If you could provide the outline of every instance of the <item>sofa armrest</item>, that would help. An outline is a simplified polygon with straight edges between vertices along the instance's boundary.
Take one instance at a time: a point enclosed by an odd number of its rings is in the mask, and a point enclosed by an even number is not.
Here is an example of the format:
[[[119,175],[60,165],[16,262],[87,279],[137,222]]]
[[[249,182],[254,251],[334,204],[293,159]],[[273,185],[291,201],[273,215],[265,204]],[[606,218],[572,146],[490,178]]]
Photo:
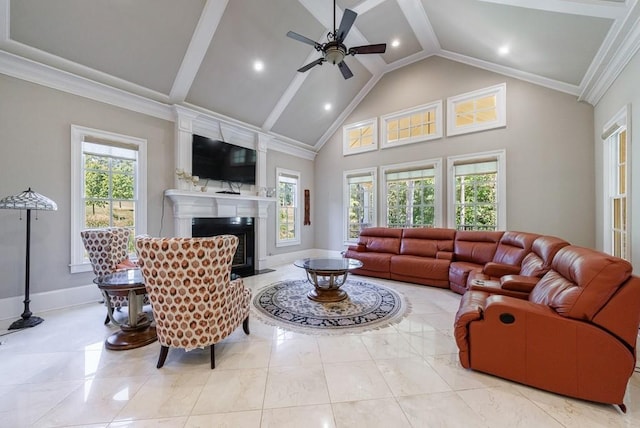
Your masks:
[[[483,269],[483,273],[491,277],[501,277],[505,275],[510,275],[517,274],[521,271],[519,266],[507,265],[493,262],[489,262],[484,265]]]
[[[367,250],[366,245],[362,244],[358,244],[356,245],[352,245],[348,246],[348,250],[352,251],[361,252],[366,252]]]
[[[500,285],[502,289],[521,292],[530,293],[537,283],[539,282],[540,278],[535,277],[531,277],[520,275],[507,275],[500,278]]]
[[[441,259],[448,260],[452,261],[454,256],[453,252],[447,251],[437,251],[436,254],[436,259]]]
[[[483,318],[483,310],[485,302],[489,295],[488,293],[478,292],[467,292],[462,297],[459,308],[456,314],[454,324],[454,335],[459,351],[459,358],[463,367],[470,368],[469,351],[469,323],[479,320]]]

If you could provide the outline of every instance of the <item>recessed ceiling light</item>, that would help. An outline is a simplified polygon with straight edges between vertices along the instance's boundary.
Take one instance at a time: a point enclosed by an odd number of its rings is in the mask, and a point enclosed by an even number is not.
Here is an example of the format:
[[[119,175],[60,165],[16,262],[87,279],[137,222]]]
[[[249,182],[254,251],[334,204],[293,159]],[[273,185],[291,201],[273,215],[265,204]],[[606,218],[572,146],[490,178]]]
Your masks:
[[[255,62],[254,60],[253,66],[254,70],[259,72],[263,70],[264,68],[264,64],[262,61],[258,60],[256,60]]]
[[[498,54],[502,56],[507,55],[510,51],[509,46],[507,45],[502,45],[498,50]]]
[[[325,103],[324,106],[324,110],[326,111],[330,111],[332,109],[332,105],[329,103]]]
[[[394,47],[398,47],[400,45],[400,41],[398,39],[394,39],[393,41],[392,39],[391,46]]]

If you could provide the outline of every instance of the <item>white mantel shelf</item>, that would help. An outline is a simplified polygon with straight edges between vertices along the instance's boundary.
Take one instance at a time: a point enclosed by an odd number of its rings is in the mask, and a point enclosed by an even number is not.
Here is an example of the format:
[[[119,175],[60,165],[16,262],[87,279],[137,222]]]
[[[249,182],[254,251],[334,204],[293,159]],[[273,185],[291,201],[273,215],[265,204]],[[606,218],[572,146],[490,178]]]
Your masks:
[[[175,219],[188,219],[200,217],[243,217],[266,218],[269,204],[276,201],[276,198],[271,198],[252,195],[240,194],[240,195],[209,192],[201,192],[173,189],[169,189],[164,192],[166,197],[170,199],[173,205],[173,213]]]

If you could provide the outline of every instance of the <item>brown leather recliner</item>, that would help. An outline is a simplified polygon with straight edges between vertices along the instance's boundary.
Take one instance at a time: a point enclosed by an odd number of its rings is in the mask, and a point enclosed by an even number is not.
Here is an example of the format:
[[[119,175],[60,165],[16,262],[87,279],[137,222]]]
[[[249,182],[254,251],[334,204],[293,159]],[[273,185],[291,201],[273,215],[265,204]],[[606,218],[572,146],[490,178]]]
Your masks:
[[[534,240],[529,253],[524,257],[518,274],[506,274],[506,269],[494,269],[494,263],[488,263],[482,271],[471,271],[467,285],[469,289],[527,299],[531,291],[537,283],[551,268],[552,260],[558,251],[569,244],[566,240],[552,236],[539,236]]]
[[[640,278],[631,275],[632,267],[627,261],[589,249],[575,246],[566,246],[558,251],[552,262],[551,270],[543,276],[530,294],[528,301],[480,291],[471,290],[462,297],[455,321],[455,337],[459,350],[459,358],[463,367],[488,373],[538,388],[569,396],[592,401],[619,405],[626,412],[623,400],[627,384],[634,371],[637,334],[640,323]]]

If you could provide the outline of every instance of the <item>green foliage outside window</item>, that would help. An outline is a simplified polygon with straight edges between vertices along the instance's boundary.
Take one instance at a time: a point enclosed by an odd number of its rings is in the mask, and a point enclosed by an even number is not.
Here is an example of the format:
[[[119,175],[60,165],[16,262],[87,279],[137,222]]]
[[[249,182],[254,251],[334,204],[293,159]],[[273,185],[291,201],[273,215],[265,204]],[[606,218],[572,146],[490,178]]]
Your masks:
[[[497,173],[489,173],[487,174],[476,174],[456,176],[455,199],[456,197],[455,210],[456,228],[460,230],[497,230],[497,215],[498,211],[497,202]]]
[[[435,222],[435,177],[426,177],[428,178],[391,181],[387,183],[387,227],[433,227]]]
[[[279,181],[279,240],[296,239],[296,202],[297,186],[294,182],[284,181]]]
[[[374,199],[373,184],[372,182],[349,183],[349,195],[350,199],[349,210],[349,224],[348,237],[351,239],[357,239],[362,228],[370,226],[372,222],[372,219]]]

